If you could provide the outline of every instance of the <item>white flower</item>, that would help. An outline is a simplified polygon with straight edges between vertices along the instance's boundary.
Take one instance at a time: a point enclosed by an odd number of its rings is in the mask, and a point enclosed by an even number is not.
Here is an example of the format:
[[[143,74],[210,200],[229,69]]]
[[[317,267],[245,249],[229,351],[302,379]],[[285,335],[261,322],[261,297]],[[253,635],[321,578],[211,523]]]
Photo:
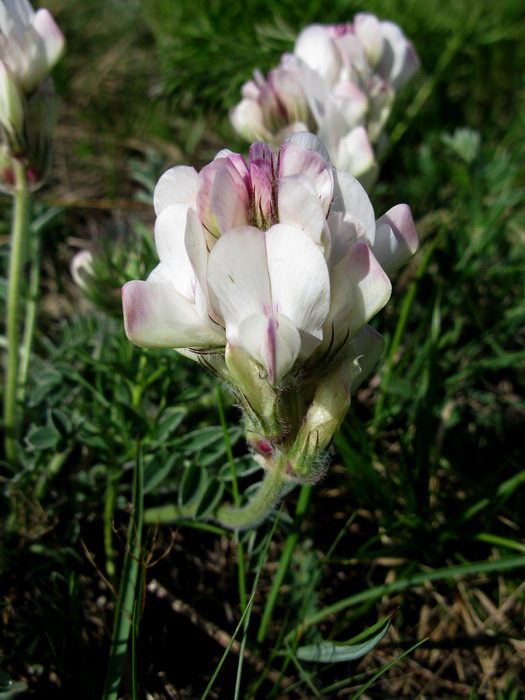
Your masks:
[[[291,134],[276,154],[262,141],[251,145],[248,159],[224,149],[201,171],[178,165],[162,175],[153,194],[156,213],[155,240],[160,262],[146,281],[129,281],[123,288],[124,322],[129,340],[142,347],[172,347],[206,366],[230,385],[244,409],[246,437],[264,467],[288,459],[293,478],[311,477],[349,405],[351,393],[371,369],[381,349],[382,338],[366,324],[387,302],[392,288],[385,269],[394,269],[414,255],[418,237],[407,205],[394,207],[376,222],[372,205],[363,187],[347,172],[334,169],[320,140],[309,132]]]
[[[160,262],[146,282],[134,281],[124,285],[123,294],[126,331],[130,340],[144,347],[190,348],[200,353],[229,345],[241,348],[264,369],[272,386],[281,384],[294,368],[353,337],[388,300],[391,284],[373,252],[377,250],[385,267],[412,256],[417,240],[408,208],[399,216],[394,209],[380,221],[377,231],[373,210],[365,191],[354,178],[342,171],[334,170],[320,141],[310,133],[296,133],[289,137],[276,156],[264,143],[253,143],[247,164],[239,154],[223,151],[198,173],[192,168],[177,166],[161,176],[154,195],[156,213],[155,239]]]
[[[29,94],[47,76],[64,52],[65,42],[63,35],[48,10],[43,8],[35,12],[27,0],[1,0],[0,5],[0,60],[10,72],[22,92]]]
[[[358,13],[352,23],[341,25],[310,24],[298,35],[293,54],[283,54],[280,66],[269,73],[267,82],[257,70],[254,79],[242,87],[243,100],[229,113],[234,129],[248,140],[262,138],[278,147],[291,132],[308,129],[316,133],[325,145],[334,165],[357,177],[368,187],[373,183],[378,170],[374,148],[380,138],[392,108],[396,91],[406,83],[420,65],[411,44],[398,26],[368,13]]]

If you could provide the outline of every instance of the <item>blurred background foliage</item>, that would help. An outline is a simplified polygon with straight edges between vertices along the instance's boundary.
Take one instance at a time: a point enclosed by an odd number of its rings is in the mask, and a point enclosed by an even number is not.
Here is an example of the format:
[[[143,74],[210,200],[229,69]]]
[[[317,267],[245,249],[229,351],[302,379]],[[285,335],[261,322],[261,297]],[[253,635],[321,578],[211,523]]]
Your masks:
[[[122,694],[132,698],[134,681],[141,697],[200,698],[219,662],[226,640],[234,631],[257,572],[260,577],[249,628],[240,697],[349,697],[381,668],[428,634],[431,639],[385,674],[365,693],[367,697],[518,699],[523,688],[525,413],[524,391],[525,163],[524,117],[525,7],[515,0],[469,3],[449,0],[303,3],[148,0],[50,0],[47,4],[68,39],[68,52],[53,74],[62,102],[51,181],[35,200],[35,215],[45,219],[43,269],[37,333],[26,401],[22,468],[0,464],[2,619],[0,697],[100,698],[109,651],[115,595],[125,553],[132,479],[139,441],[144,457],[144,508],[197,503],[203,517],[222,499],[232,499],[232,459],[243,490],[256,478],[238,428],[239,413],[229,397],[197,366],[174,353],[134,349],[123,334],[118,290],[127,279],[142,279],[154,265],[152,190],[161,172],[177,162],[202,166],[222,147],[245,150],[226,118],[255,67],[267,72],[308,22],[345,22],[362,10],[399,23],[414,43],[423,67],[400,94],[387,128],[391,138],[372,199],[377,215],[403,200],[411,204],[422,242],[417,258],[396,276],[392,300],[374,323],[388,343],[375,375],[362,386],[336,441],[333,464],[321,484],[288,495],[266,557],[262,557],[272,523],[237,537],[204,520],[146,528],[141,544],[140,582],[149,589],[134,629],[136,653],[125,674]],[[399,605],[398,615],[382,644],[361,662],[328,665],[299,663],[289,649],[328,638],[347,639]],[[74,253],[87,246],[94,254],[97,283],[86,295],[74,285],[68,269]],[[234,648],[214,683],[210,697],[233,698],[238,655]],[[3,198],[0,212],[1,298],[5,297],[5,267],[9,227],[9,199]]]

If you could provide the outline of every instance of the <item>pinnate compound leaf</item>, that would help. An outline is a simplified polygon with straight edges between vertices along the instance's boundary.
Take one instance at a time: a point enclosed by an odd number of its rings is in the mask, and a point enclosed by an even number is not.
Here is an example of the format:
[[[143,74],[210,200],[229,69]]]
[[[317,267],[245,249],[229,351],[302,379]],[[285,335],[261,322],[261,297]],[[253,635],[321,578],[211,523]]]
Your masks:
[[[306,661],[318,663],[330,663],[351,661],[360,658],[369,652],[379,643],[386,633],[390,625],[392,619],[392,615],[380,619],[377,623],[353,638],[345,642],[338,642],[324,641],[316,644],[306,645],[298,648],[295,653],[296,657],[302,661]]]

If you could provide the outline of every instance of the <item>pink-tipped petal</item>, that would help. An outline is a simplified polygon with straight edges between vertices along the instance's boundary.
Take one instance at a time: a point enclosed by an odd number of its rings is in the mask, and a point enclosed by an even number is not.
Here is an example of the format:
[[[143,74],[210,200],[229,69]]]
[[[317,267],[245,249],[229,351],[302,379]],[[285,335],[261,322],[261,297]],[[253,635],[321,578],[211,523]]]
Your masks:
[[[249,203],[246,185],[238,178],[235,180],[230,167],[222,167],[217,170],[214,178],[212,187],[210,203],[211,210],[215,216],[221,234],[225,233],[229,230],[236,227],[248,225],[249,221]]]
[[[318,194],[324,213],[328,212],[332,199],[334,186],[332,168],[328,160],[314,150],[310,150],[298,144],[294,136],[299,136],[303,134],[293,134],[284,144],[280,150],[278,176],[282,178],[290,175],[301,174],[310,178]],[[310,133],[306,140],[310,142]]]
[[[353,245],[345,259],[340,262],[332,273],[332,295],[329,318],[329,324],[333,325],[337,338],[343,338],[348,335],[352,336],[378,312],[388,301],[391,291],[391,282],[373,255],[368,245],[362,242],[358,242]]]
[[[224,345],[225,340],[221,332],[203,323],[192,304],[168,284],[162,284],[139,281],[132,281],[123,286],[122,293],[125,330],[128,338],[135,344],[141,347],[152,348],[206,347]]]
[[[375,256],[385,271],[389,273],[396,270],[410,260],[417,250],[419,242],[410,207],[406,204],[397,204],[376,221],[376,238],[372,249]]]

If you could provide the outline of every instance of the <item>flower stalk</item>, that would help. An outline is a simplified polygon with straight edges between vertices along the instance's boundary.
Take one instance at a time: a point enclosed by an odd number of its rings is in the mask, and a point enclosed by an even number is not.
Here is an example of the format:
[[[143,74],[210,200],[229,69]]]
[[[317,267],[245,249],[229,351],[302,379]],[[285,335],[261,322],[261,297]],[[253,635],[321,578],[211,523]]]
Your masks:
[[[14,463],[16,456],[16,442],[19,436],[20,420],[17,410],[17,395],[19,383],[19,369],[20,355],[19,350],[20,328],[20,314],[22,291],[22,271],[24,266],[29,216],[30,196],[25,166],[20,160],[13,160],[14,179],[13,198],[13,214],[11,238],[11,247],[8,278],[8,291],[6,324],[7,340],[6,381],[4,403],[5,452],[7,461]]]

